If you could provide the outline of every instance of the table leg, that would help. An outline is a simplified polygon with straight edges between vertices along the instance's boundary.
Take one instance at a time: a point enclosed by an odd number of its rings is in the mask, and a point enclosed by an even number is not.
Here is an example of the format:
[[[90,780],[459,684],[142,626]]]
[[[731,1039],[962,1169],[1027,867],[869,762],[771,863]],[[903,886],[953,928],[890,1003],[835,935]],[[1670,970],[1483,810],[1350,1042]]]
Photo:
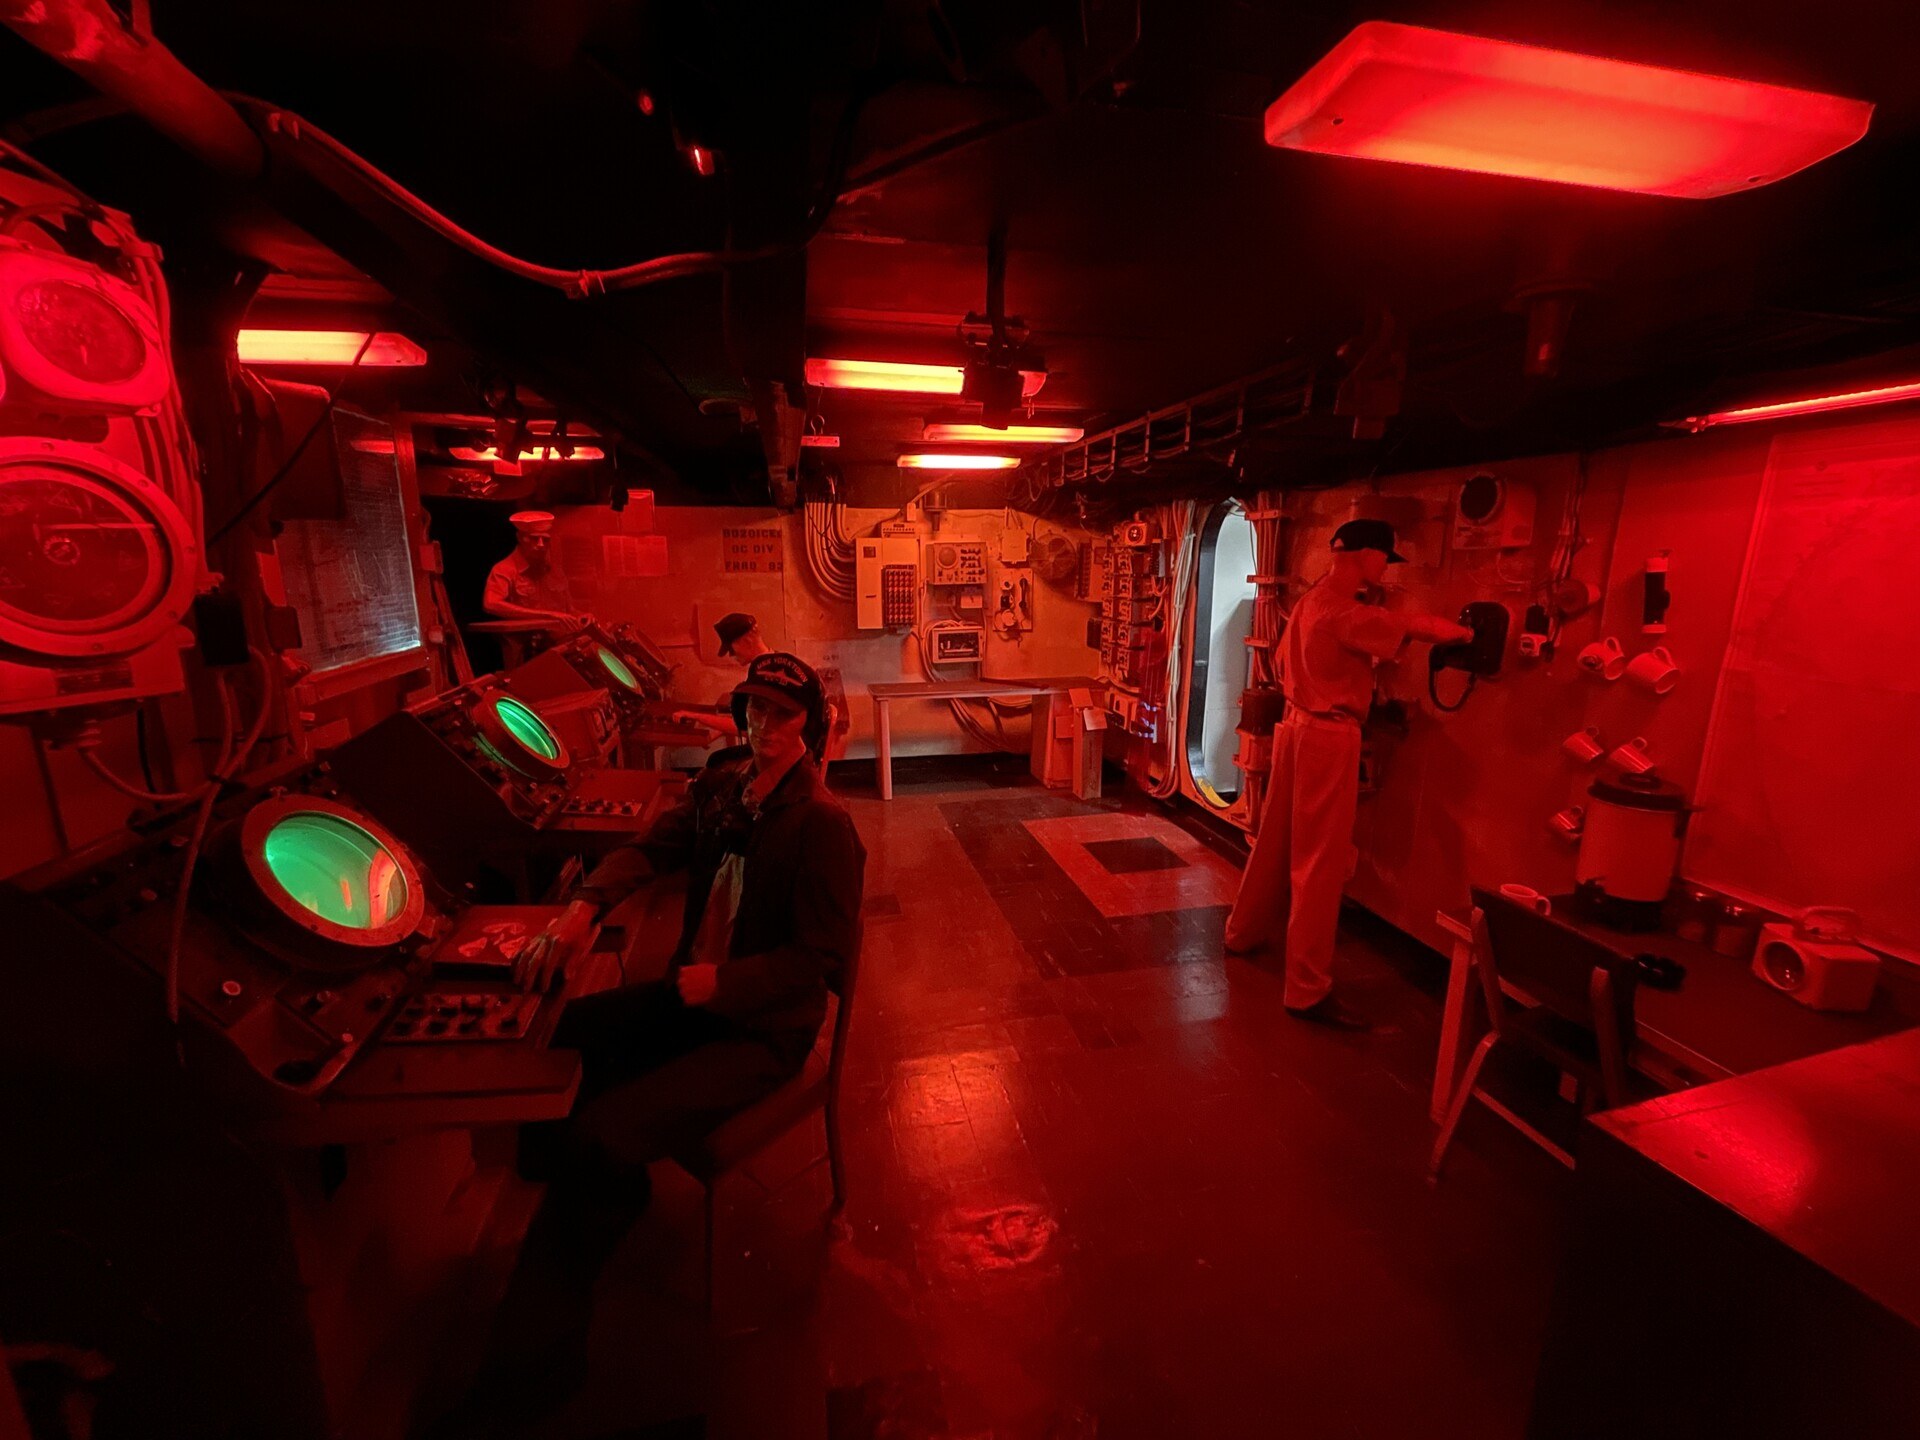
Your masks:
[[[890,708],[887,700],[875,698],[874,705],[876,733],[876,762],[880,797],[883,801],[893,799],[890,742]]]
[[[1467,1016],[1473,958],[1471,941],[1456,936],[1451,943],[1449,972],[1430,1107],[1431,1118],[1437,1123],[1444,1120],[1465,1057]]]

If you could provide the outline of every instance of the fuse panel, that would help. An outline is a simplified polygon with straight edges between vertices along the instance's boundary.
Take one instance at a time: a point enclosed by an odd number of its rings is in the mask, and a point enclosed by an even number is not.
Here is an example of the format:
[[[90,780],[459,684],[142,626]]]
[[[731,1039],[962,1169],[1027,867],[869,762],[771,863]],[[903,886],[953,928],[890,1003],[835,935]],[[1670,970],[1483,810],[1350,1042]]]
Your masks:
[[[915,619],[917,584],[917,567],[911,564],[889,564],[881,568],[881,600],[882,622],[886,628],[910,627]]]
[[[1164,626],[1167,592],[1164,549],[1145,522],[1135,520],[1116,530],[1101,577],[1101,655],[1103,672],[1110,682],[1109,709],[1117,728],[1130,734],[1152,739],[1158,732],[1165,684],[1166,639]]]

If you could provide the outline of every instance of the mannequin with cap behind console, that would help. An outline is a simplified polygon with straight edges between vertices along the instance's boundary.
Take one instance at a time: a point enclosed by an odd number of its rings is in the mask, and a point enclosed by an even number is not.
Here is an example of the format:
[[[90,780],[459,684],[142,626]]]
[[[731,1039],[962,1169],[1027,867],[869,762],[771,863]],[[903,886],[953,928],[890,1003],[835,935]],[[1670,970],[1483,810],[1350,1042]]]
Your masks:
[[[721,659],[745,668],[760,656],[771,652],[755,616],[742,612],[731,612],[721,617],[713,626],[718,642],[718,653]],[[738,739],[742,733],[731,712],[731,691],[713,709],[690,709],[675,712],[674,718],[704,727],[718,737]]]
[[[729,612],[712,626],[718,641],[718,655],[723,659],[749,669],[757,658],[772,652],[754,615],[743,612]],[[828,757],[828,742],[835,734],[845,737],[844,711],[837,670],[817,671],[826,690],[824,723],[809,741],[809,749],[816,763],[824,766]],[[744,732],[732,708],[730,691],[713,709],[685,709],[674,712],[674,719],[702,726],[719,739],[738,740]]]

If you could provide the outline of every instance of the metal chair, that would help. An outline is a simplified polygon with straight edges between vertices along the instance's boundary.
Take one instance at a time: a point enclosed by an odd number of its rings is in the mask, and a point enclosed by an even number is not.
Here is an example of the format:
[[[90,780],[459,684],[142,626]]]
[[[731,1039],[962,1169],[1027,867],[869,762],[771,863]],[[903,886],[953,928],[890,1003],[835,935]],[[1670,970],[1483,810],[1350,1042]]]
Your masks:
[[[720,1184],[732,1172],[744,1166],[819,1110],[824,1114],[833,1197],[827,1220],[836,1223],[845,1205],[845,1177],[839,1118],[840,1089],[858,965],[857,951],[845,974],[829,982],[833,1008],[800,1072],[782,1086],[730,1118],[697,1143],[670,1157],[704,1187],[706,1304],[710,1312],[714,1307],[716,1200]]]
[[[1628,1102],[1627,1048],[1634,1031],[1633,1006],[1638,973],[1636,962],[1586,935],[1491,891],[1473,888],[1473,967],[1479,977],[1491,1027],[1475,1048],[1456,1089],[1431,1156],[1428,1180],[1435,1181],[1470,1100],[1478,1099],[1571,1169],[1571,1153],[1480,1087],[1481,1072],[1494,1048],[1503,1044],[1547,1062],[1578,1083],[1582,1115]],[[1520,1005],[1503,988],[1508,981],[1535,1003]]]

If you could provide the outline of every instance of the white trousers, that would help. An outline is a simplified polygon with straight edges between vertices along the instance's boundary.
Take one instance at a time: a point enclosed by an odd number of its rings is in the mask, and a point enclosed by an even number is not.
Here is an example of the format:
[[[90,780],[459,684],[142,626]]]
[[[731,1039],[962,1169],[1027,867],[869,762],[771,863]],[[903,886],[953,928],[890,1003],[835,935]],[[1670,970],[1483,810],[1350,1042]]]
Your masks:
[[[1361,735],[1356,723],[1320,719],[1291,709],[1275,730],[1272,759],[1261,822],[1226,929],[1226,945],[1236,951],[1284,939],[1285,979],[1283,1003],[1290,1008],[1305,1008],[1324,998],[1331,988],[1336,931],[1343,887],[1353,868],[1352,832],[1357,808]]]

